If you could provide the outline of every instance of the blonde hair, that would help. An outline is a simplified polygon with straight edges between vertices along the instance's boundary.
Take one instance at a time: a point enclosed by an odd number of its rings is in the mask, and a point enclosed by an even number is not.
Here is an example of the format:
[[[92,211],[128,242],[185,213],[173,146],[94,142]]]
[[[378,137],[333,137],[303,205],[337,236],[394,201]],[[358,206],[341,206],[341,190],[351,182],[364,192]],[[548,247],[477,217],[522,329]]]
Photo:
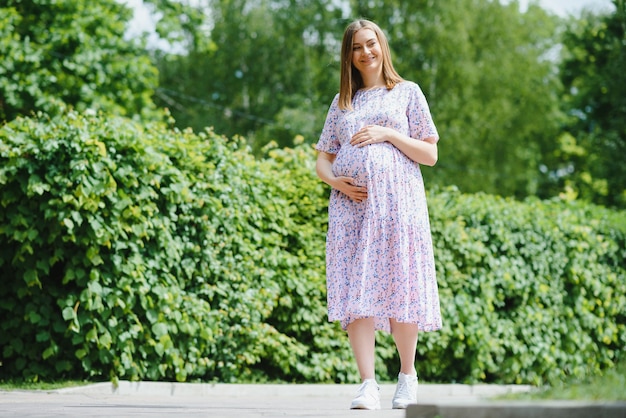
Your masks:
[[[341,63],[340,86],[338,105],[341,110],[352,110],[352,99],[358,90],[364,87],[364,83],[360,73],[354,66],[352,62],[354,34],[361,29],[371,29],[376,35],[382,51],[383,60],[382,67],[383,76],[387,89],[391,89],[397,84],[403,80],[393,67],[389,45],[386,37],[378,25],[370,21],[360,19],[349,24],[344,32],[341,51]]]

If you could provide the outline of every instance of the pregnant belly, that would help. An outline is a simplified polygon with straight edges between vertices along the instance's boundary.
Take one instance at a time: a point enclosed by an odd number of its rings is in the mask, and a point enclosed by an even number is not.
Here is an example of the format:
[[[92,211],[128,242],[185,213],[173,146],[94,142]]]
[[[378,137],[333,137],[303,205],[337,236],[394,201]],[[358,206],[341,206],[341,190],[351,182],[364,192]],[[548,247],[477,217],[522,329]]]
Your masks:
[[[374,144],[359,148],[349,145],[343,146],[337,155],[333,165],[333,173],[337,176],[344,176],[353,178],[358,186],[367,186],[374,176],[380,173],[388,172],[393,169],[394,163],[398,150],[390,144],[382,143],[384,144]]]

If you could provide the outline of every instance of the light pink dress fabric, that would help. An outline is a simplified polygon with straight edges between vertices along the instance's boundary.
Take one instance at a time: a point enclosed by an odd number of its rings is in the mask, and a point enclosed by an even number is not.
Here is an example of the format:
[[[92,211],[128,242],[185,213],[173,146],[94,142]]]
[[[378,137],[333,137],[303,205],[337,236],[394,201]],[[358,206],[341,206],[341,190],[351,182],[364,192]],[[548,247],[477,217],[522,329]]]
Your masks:
[[[338,94],[331,104],[316,150],[337,155],[332,167],[335,175],[352,177],[359,183],[367,186],[368,197],[364,202],[356,203],[337,190],[332,190],[329,203],[329,222],[326,246],[328,321],[340,320],[343,330],[357,318],[375,317],[376,329],[390,332],[389,318],[393,318],[400,322],[418,324],[419,331],[434,331],[440,329],[442,325],[428,212],[420,166],[389,143],[374,144],[359,148],[349,145],[350,138],[363,126],[371,124],[390,127],[417,140],[438,136],[425,97],[417,84],[405,80],[390,90],[383,88],[357,92],[353,100],[353,111],[345,111],[338,109]]]

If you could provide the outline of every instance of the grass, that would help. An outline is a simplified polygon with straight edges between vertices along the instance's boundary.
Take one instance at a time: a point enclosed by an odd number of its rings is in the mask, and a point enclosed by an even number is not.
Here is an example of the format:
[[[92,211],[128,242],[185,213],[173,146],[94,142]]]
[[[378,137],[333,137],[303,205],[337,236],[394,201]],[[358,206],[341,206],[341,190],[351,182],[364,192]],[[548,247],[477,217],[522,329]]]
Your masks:
[[[0,381],[0,391],[23,390],[53,390],[71,387],[84,386],[95,382],[79,381],[68,381],[46,382],[18,381]]]
[[[498,399],[531,400],[569,400],[592,401],[626,401],[626,362],[623,361],[614,368],[606,370],[602,375],[595,376],[582,380],[573,380],[565,382],[558,382],[546,387],[540,388],[527,393],[523,393],[507,395]]]

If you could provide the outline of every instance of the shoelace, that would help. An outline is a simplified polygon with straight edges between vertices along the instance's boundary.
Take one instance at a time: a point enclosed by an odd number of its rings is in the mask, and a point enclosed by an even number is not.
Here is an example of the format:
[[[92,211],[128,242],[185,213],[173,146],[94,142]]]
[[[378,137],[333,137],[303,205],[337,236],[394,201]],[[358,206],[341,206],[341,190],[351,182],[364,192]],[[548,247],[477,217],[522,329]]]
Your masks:
[[[374,385],[375,388],[376,386],[376,384],[372,382],[368,382],[366,381],[361,384],[357,391],[357,397],[362,397],[366,395],[366,390],[369,385]]]
[[[396,398],[405,399],[413,399],[414,395],[411,390],[412,385],[407,382],[408,381],[398,382],[398,387],[397,391]]]

